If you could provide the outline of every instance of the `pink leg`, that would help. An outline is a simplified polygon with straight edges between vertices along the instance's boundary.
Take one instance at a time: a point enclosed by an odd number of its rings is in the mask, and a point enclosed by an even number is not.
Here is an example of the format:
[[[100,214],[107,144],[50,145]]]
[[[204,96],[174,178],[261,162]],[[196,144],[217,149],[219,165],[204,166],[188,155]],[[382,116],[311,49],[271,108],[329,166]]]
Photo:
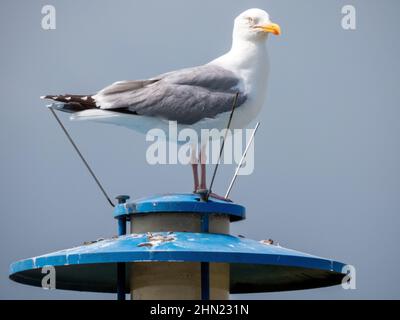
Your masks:
[[[198,169],[198,165],[197,163],[193,163],[191,164],[192,168],[193,175],[194,181],[194,192],[196,192],[199,188],[199,184]]]
[[[193,176],[194,182],[194,192],[195,192],[199,189],[199,185],[198,168],[198,160],[196,157],[196,150],[195,146],[192,146],[191,155],[191,163]]]
[[[205,190],[207,189],[206,178],[206,150],[204,145],[203,147],[202,145],[201,150],[199,153],[201,177],[200,184],[200,189]]]
[[[233,201],[229,199],[224,197],[225,196],[221,196],[212,192],[213,193],[210,193],[209,197],[212,198],[219,200],[228,202],[232,202]]]

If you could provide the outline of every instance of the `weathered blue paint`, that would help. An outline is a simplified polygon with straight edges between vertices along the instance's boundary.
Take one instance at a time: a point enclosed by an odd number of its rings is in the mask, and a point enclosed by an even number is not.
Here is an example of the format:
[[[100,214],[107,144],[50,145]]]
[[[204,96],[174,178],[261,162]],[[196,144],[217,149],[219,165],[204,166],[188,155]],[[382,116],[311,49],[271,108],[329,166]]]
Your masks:
[[[209,214],[216,213],[229,215],[231,221],[239,221],[245,219],[245,209],[243,206],[229,202],[218,200],[210,197],[208,202],[201,201],[199,194],[166,194],[164,195],[158,195],[146,198],[139,199],[135,201],[124,204],[117,204],[114,210],[114,217],[117,218],[123,215],[128,216],[134,214],[163,213],[167,212],[182,213],[192,213]]]
[[[204,233],[208,233],[209,231],[209,215],[207,214],[202,214],[201,219],[201,232]]]
[[[210,299],[210,263],[228,263],[230,267],[230,293],[247,293],[281,291],[315,288],[340,284],[344,275],[342,271],[345,264],[277,246],[266,245],[257,241],[220,234],[209,234],[209,214],[227,214],[231,221],[243,220],[245,216],[245,208],[239,205],[211,198],[207,201],[201,201],[199,194],[169,194],[140,199],[127,204],[128,196],[120,196],[113,215],[118,221],[118,238],[104,240],[88,245],[81,246],[15,262],[10,267],[10,278],[15,281],[40,287],[42,277],[41,268],[50,265],[55,266],[57,274],[57,289],[103,292],[117,292],[120,300],[130,291],[130,285],[126,275],[126,263],[145,262],[199,262],[201,266],[201,295],[204,300]],[[126,223],[131,215],[169,213],[197,213],[201,215],[201,233],[176,232],[172,234],[162,233],[169,241],[149,246],[140,246],[148,240],[146,234],[136,234],[126,235]]]
[[[218,262],[231,264],[231,293],[248,292],[275,291],[301,289],[338,284],[343,276],[342,269],[345,264],[331,260],[322,258],[277,246],[266,245],[254,240],[240,238],[228,235],[196,233],[174,233],[177,240],[163,243],[154,247],[137,246],[147,240],[146,234],[135,234],[123,236],[116,239],[107,239],[93,244],[81,246],[15,262],[10,267],[10,278],[19,282],[40,286],[40,281],[43,275],[39,272],[41,267],[48,265],[56,266],[58,287],[73,290],[115,292],[115,279],[112,283],[112,275],[108,273],[108,266],[121,262],[149,262],[153,261],[176,262]],[[68,279],[73,273],[76,280],[80,271],[86,277],[80,281]],[[91,271],[87,271],[88,266]],[[272,281],[273,285],[268,284]]]
[[[118,218],[118,236],[125,235],[126,235],[126,217],[122,217],[124,216]]]

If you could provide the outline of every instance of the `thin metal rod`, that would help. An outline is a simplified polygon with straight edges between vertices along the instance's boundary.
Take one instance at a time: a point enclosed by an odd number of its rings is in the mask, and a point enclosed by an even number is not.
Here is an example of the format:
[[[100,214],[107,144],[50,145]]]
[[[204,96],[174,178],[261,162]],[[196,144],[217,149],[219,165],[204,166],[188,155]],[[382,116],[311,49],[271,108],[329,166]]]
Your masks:
[[[234,112],[237,104],[238,98],[240,93],[238,92],[237,92],[234,99],[231,112],[230,115],[227,126],[222,143],[220,151],[218,160],[216,166],[215,166],[212,178],[208,192],[206,197],[208,200],[209,195],[211,194],[213,185],[215,180],[216,175],[220,162],[224,148],[227,135],[228,132],[230,128]]]
[[[105,197],[109,203],[112,207],[115,207],[114,203],[113,203],[103,187],[91,168],[88,163],[85,159],[75,143],[64,126],[52,107],[49,107],[49,109],[53,115],[63,131],[74,148],[80,158],[86,167],[98,186]]]
[[[260,122],[258,122],[255,127],[250,139],[243,154],[241,159],[237,167],[234,175],[231,181],[225,196],[226,200],[229,197],[230,193],[235,182],[238,174],[247,155],[247,153],[254,139],[256,133],[260,125]]]

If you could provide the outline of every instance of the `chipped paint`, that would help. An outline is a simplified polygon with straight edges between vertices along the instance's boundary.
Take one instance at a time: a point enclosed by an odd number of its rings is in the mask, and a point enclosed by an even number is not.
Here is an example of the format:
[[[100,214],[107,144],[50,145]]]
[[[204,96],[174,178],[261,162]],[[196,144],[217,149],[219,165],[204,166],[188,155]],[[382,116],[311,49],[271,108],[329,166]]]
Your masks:
[[[147,247],[151,248],[156,247],[165,243],[175,241],[177,237],[170,232],[169,232],[165,235],[161,233],[148,233],[146,234],[147,240],[147,242],[143,242],[138,244],[137,246],[140,247]]]
[[[123,215],[127,216],[131,215],[151,213],[164,213],[169,212],[186,214],[184,213],[214,214],[218,213],[221,214],[228,215],[231,221],[239,221],[245,219],[245,207],[236,204],[211,198],[209,202],[199,202],[199,194],[168,194],[166,195],[158,195],[146,198],[142,198],[122,205],[117,205],[114,210],[114,217],[116,218]]]
[[[344,264],[292,250],[276,246],[263,244],[258,241],[220,234],[208,234],[184,232],[157,232],[159,233],[135,234],[127,235],[112,239],[105,239],[89,245],[76,247],[13,263],[10,267],[10,277],[21,282],[26,281],[24,276],[25,272],[48,265],[59,266],[68,266],[65,272],[68,278],[68,273],[74,274],[73,280],[80,276],[75,273],[81,269],[75,269],[76,265],[84,265],[93,264],[93,277],[101,277],[105,275],[101,272],[97,273],[97,266],[104,263],[131,262],[183,262],[187,261],[231,263],[231,268],[237,265],[241,265],[240,277],[245,277],[246,272],[254,272],[256,265],[264,265],[266,269],[258,268],[257,279],[263,279],[263,274],[272,264],[284,273],[288,271],[287,267],[301,267],[312,276],[315,271],[319,278],[322,271],[341,274]],[[101,288],[101,282],[109,280],[101,279],[95,284]],[[239,282],[243,284],[244,278],[240,278]],[[38,279],[43,275],[37,274]]]

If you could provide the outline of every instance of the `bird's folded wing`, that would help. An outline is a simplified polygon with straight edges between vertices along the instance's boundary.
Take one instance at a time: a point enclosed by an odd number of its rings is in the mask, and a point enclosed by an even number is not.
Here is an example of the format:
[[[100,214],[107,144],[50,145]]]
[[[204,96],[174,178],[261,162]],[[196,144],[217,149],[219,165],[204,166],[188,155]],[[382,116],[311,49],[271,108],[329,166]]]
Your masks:
[[[237,106],[242,105],[247,98],[241,90],[241,79],[232,72],[216,65],[205,65],[203,66],[175,71],[161,75],[153,79],[137,81],[126,81],[118,82],[102,90],[93,97],[98,107],[104,109],[162,118],[184,124],[193,124],[205,118],[215,118],[219,113],[230,112],[236,92],[240,93]]]

